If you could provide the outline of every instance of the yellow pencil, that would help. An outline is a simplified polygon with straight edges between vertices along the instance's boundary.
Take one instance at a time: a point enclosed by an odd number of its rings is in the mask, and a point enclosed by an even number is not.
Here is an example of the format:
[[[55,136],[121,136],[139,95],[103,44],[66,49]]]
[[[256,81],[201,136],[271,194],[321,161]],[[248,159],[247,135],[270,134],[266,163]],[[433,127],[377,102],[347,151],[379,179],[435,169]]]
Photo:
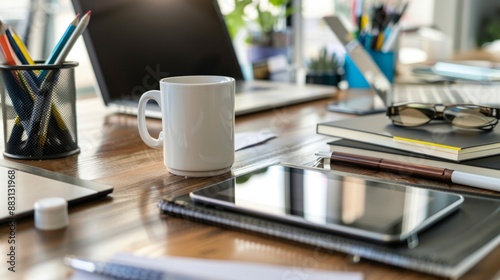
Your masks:
[[[10,30],[13,38],[18,47],[24,56],[29,65],[34,65],[35,63],[33,59],[31,57],[25,45],[14,30],[10,27]]]

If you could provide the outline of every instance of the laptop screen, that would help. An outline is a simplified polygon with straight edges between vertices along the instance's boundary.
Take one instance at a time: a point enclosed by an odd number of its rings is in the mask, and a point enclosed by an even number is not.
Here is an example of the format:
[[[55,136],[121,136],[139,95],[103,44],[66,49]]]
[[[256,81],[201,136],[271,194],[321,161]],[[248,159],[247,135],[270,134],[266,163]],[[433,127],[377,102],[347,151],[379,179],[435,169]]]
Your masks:
[[[91,20],[83,35],[96,76],[101,94],[106,104],[117,99],[138,99],[145,91],[158,88],[158,80],[168,76],[191,75],[221,75],[233,77],[239,81],[244,78],[216,0],[146,0],[142,1],[132,0],[72,0],[76,12],[82,14],[92,10]]]

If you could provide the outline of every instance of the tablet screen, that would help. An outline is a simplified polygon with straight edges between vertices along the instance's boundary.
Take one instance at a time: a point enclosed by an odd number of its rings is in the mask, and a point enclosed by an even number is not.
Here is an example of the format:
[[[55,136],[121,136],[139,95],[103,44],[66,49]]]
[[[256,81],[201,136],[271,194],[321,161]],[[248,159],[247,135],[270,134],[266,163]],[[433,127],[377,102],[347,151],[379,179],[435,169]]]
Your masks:
[[[331,172],[312,169],[304,169],[278,165],[273,165],[208,187],[191,193],[191,198],[196,202],[202,202],[221,207],[303,225],[319,229],[331,230],[386,242],[395,241],[402,241],[457,209],[464,199],[460,195],[407,186],[377,181],[372,181],[357,177],[341,176]]]

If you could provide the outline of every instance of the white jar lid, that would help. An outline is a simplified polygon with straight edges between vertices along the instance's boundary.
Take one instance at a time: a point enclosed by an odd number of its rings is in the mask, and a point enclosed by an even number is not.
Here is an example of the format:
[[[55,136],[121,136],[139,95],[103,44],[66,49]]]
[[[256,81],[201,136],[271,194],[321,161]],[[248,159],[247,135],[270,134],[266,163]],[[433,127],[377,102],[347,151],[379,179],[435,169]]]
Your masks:
[[[52,230],[64,228],[68,225],[68,211],[67,202],[65,199],[58,197],[50,197],[36,201],[34,205],[35,213],[34,212],[35,228],[42,230]]]

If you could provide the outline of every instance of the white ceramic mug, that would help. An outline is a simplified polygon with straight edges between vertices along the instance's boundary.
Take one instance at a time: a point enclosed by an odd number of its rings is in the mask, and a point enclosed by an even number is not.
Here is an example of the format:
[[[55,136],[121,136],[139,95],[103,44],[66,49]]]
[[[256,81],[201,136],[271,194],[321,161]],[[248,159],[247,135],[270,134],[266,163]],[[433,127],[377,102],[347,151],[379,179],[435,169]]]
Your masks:
[[[140,99],[138,109],[138,127],[141,138],[149,146],[155,148],[163,148],[164,162],[169,172],[177,175],[195,177],[215,176],[229,171],[234,161],[234,123],[235,119],[234,108],[235,80],[229,77],[217,76],[179,76],[160,79],[160,90],[150,90],[143,94]],[[160,106],[162,113],[162,131],[157,139],[153,138],[147,130],[145,112],[146,105],[149,100],[155,100]]]

